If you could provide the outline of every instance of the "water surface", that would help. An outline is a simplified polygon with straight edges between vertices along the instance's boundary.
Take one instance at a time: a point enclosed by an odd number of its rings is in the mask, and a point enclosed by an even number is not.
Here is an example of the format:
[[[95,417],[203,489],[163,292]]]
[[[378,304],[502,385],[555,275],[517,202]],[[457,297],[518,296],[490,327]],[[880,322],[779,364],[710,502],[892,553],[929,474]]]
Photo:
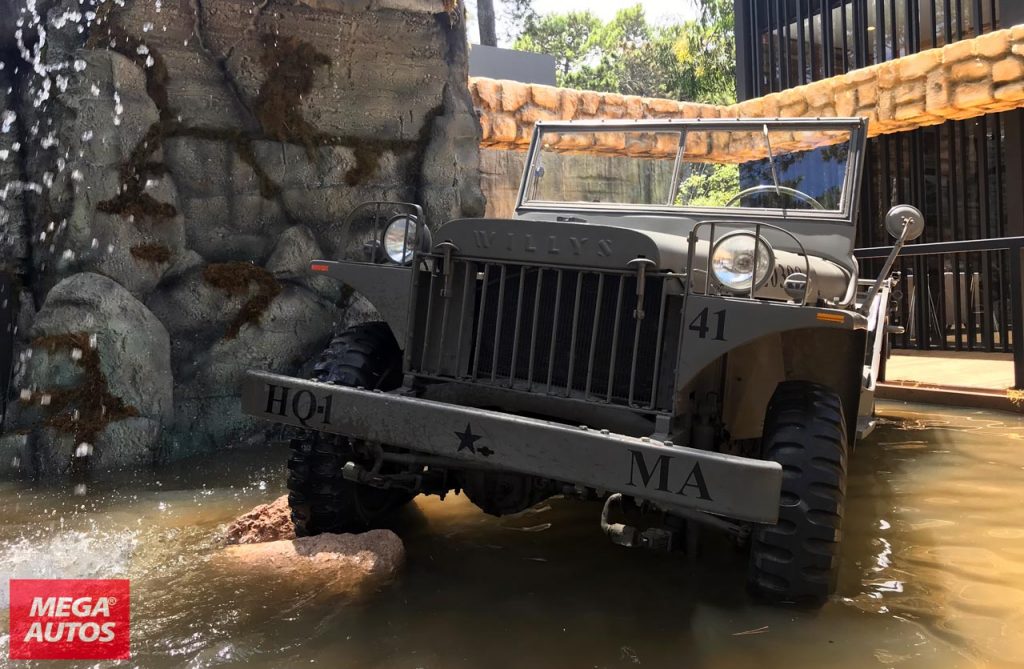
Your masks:
[[[829,667],[1024,667],[1024,421],[1011,415],[884,404],[882,424],[853,456],[838,595],[819,612],[750,603],[743,589],[745,556],[724,540],[709,535],[698,558],[633,551],[611,545],[597,527],[598,506],[557,498],[519,516],[497,519],[483,515],[462,497],[422,498],[395,522],[408,547],[408,563],[400,579],[360,604],[347,603],[317,589],[225,572],[215,561],[217,530],[239,513],[282,493],[284,454],[279,448],[233,451],[130,482],[91,488],[86,496],[16,484],[0,484],[0,573],[26,577],[126,576],[132,579],[133,659],[130,665],[147,668],[220,666],[396,668],[503,667]],[[8,638],[0,636],[0,667],[6,660]],[[0,611],[0,630],[7,631],[7,611]]]

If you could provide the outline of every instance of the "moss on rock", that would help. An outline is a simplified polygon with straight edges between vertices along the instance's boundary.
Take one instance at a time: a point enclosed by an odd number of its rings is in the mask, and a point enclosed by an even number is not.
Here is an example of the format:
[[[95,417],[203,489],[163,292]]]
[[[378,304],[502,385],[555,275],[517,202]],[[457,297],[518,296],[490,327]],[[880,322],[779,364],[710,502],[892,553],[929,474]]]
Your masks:
[[[258,324],[262,315],[281,291],[281,285],[270,272],[260,266],[244,262],[210,264],[203,270],[203,278],[207,283],[231,296],[238,297],[249,295],[253,284],[257,290],[242,306],[238,313],[229,325],[223,338],[234,339],[245,324]]]

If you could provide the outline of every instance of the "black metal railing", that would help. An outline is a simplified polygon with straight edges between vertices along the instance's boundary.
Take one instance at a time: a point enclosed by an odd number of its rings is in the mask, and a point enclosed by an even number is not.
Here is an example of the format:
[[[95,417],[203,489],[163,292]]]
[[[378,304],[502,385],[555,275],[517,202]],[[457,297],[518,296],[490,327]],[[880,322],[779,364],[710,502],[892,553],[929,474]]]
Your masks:
[[[1014,388],[1024,389],[1024,336],[1014,335],[1024,321],[1024,294],[1021,253],[1024,248],[1024,237],[1003,237],[986,239],[907,245],[894,266],[902,278],[895,291],[890,324],[904,327],[902,334],[892,335],[892,348],[928,350],[994,352],[1012,353],[1014,362]],[[862,263],[861,275],[871,277],[877,270],[892,247],[859,248],[855,253]]]
[[[740,98],[747,99],[783,90],[990,32],[1000,27],[1001,0],[740,0],[736,3],[737,59]]]

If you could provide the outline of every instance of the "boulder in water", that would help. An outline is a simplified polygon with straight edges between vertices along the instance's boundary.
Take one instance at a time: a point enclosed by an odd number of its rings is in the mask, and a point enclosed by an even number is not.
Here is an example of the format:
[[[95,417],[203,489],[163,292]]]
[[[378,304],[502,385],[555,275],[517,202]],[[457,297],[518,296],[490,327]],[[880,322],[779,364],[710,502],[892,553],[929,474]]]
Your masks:
[[[258,506],[231,523],[225,532],[226,546],[219,554],[220,563],[248,574],[289,578],[330,593],[355,597],[372,591],[395,577],[404,562],[405,552],[401,539],[390,530],[374,530],[359,534],[323,534],[315,536],[295,538],[286,495],[269,503]]]
[[[230,524],[225,531],[225,540],[227,544],[252,544],[294,539],[295,535],[290,513],[287,496],[285,495],[269,503],[259,505],[241,516]]]

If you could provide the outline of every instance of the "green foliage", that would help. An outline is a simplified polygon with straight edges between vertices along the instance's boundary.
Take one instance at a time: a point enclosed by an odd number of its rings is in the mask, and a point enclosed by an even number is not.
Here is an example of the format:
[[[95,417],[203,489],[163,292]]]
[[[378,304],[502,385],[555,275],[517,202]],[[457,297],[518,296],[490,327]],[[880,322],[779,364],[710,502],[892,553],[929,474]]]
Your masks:
[[[705,207],[724,207],[728,205],[730,200],[735,197],[740,190],[739,185],[739,166],[735,164],[707,164],[693,165],[694,170],[683,180],[675,203],[682,206]]]
[[[697,19],[669,25],[653,25],[648,22],[641,4],[621,10],[606,24],[590,12],[575,12],[538,16],[529,5],[528,0],[513,0],[513,10],[522,21],[522,31],[514,45],[516,49],[551,54],[557,61],[557,82],[559,86],[617,93],[713,103],[730,103],[735,101],[735,51],[732,0],[700,0],[701,12]]]
[[[597,56],[596,33],[604,27],[600,19],[590,12],[572,12],[565,14],[554,14],[530,21],[525,27],[524,31],[516,41],[514,47],[519,50],[550,54],[556,59],[556,72],[558,84],[564,87],[578,87],[578,82],[586,80],[586,75],[581,76],[583,70],[589,69],[589,63]]]

